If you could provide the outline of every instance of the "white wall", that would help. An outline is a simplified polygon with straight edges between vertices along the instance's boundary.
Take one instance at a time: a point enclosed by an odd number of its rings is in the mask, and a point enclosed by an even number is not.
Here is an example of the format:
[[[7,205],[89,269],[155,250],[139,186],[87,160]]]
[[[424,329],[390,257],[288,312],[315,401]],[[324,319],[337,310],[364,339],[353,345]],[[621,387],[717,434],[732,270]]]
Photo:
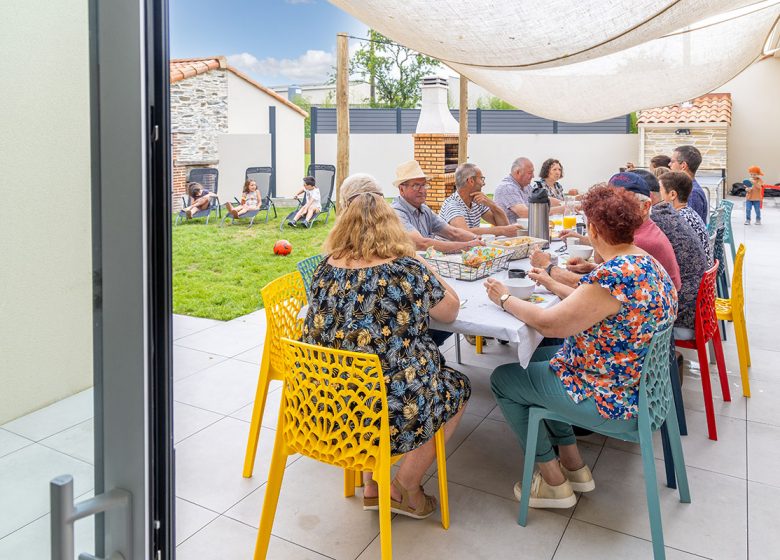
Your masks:
[[[1,73],[13,87],[4,88],[3,104],[7,109],[0,132],[0,149],[4,165],[4,188],[5,215],[0,223],[0,252],[3,256],[0,304],[0,424],[92,386],[92,271],[88,19],[88,3],[77,0],[50,3],[39,0],[28,2],[0,2],[0,21],[4,21],[4,62]],[[43,203],[33,213],[22,211],[34,201]],[[30,29],[45,40],[30,41]]]
[[[411,134],[351,134],[350,139],[350,173],[364,172],[376,177],[383,189],[386,196],[395,196],[399,193],[392,183],[395,177],[395,169],[398,164],[413,159],[413,139]],[[315,150],[316,163],[336,165],[336,134],[317,134]]]
[[[732,121],[728,137],[728,186],[747,177],[747,167],[758,164],[765,174],[764,180],[773,183],[780,181],[780,58],[770,57],[751,66],[735,78],[715,91],[731,93],[733,106]]]
[[[220,155],[220,160],[217,166],[219,173],[219,195],[221,203],[232,202],[234,196],[239,199],[242,192],[246,168],[251,167],[270,166],[271,140],[271,134],[223,134],[218,136],[218,148]]]
[[[628,161],[636,160],[639,147],[639,139],[637,134],[550,134],[541,135],[472,134],[469,138],[469,161],[479,165],[487,179],[485,191],[492,194],[498,182],[508,174],[513,160],[520,156],[529,157],[534,163],[537,175],[543,161],[551,156],[563,162],[565,176],[561,183],[568,188],[576,188],[583,191],[595,183],[606,180]],[[387,196],[395,196],[398,192],[392,185],[397,164],[414,158],[412,134],[353,134],[350,138],[350,172],[370,172],[380,181]],[[316,163],[336,164],[336,134],[317,134],[316,139]]]
[[[276,107],[276,170],[277,196],[292,196],[301,184],[304,173],[304,117],[293,109],[250,84],[228,70],[228,131],[230,135],[237,134],[264,135],[269,133],[269,107]],[[254,163],[250,166],[270,165],[270,147],[268,153],[268,163]],[[233,158],[220,150],[220,161],[224,157]]]
[[[270,98],[265,94],[227,69],[228,93],[228,134],[261,134],[268,133],[268,107]]]
[[[304,118],[298,113],[277,101],[276,106],[276,129],[277,133],[276,150],[276,181],[277,187],[276,196],[281,197],[290,197],[302,186],[302,179],[305,174],[304,163]]]

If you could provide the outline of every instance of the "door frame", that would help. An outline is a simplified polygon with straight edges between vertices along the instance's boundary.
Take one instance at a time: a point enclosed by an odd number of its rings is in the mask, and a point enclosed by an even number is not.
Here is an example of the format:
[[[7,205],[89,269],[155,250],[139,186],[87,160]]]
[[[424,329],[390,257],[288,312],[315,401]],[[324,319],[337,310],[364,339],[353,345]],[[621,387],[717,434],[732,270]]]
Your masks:
[[[168,0],[125,0],[118,2],[90,0],[90,54],[91,58],[94,324],[95,430],[95,495],[99,495],[117,487],[131,492],[133,501],[131,549],[122,549],[124,526],[120,515],[111,511],[96,516],[96,552],[99,557],[116,551],[128,558],[173,558],[175,552],[172,408],[172,331],[170,226],[171,222],[168,81]]]

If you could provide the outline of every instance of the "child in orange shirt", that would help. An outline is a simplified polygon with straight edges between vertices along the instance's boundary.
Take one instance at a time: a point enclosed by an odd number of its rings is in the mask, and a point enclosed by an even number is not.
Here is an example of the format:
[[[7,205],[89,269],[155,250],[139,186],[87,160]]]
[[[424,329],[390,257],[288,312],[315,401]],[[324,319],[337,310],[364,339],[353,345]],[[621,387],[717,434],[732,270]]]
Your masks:
[[[761,205],[763,198],[763,191],[764,183],[762,178],[763,174],[759,166],[752,166],[747,169],[750,176],[749,187],[746,181],[746,218],[745,225],[750,225],[751,217],[751,210],[755,208],[756,218],[756,225],[761,225]]]

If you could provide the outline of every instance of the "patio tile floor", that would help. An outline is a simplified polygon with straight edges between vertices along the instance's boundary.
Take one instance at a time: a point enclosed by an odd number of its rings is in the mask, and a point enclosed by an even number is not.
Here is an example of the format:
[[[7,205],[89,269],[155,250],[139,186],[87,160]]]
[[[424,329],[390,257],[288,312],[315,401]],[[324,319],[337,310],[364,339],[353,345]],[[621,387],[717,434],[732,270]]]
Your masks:
[[[606,555],[650,559],[652,555],[640,456],[636,446],[592,435],[581,442],[583,454],[593,470],[598,490],[581,497],[574,509],[553,511],[531,510],[527,528],[516,525],[517,503],[512,496],[512,483],[520,478],[522,451],[496,406],[488,384],[491,369],[516,359],[512,349],[491,341],[479,357],[473,347],[462,341],[463,364],[457,367],[470,376],[474,393],[464,420],[447,447],[452,527],[443,532],[438,514],[422,522],[396,517],[393,522],[393,542],[396,558],[483,558],[596,559]],[[698,369],[687,368],[683,388],[690,435],[683,439],[693,504],[680,504],[675,491],[666,488],[660,441],[655,450],[668,559],[780,559],[780,534],[776,529],[780,511],[780,419],[774,414],[780,394],[780,350],[771,327],[780,310],[775,278],[780,270],[775,258],[780,218],[777,202],[765,203],[764,225],[744,227],[740,202],[733,213],[737,242],[747,240],[748,254],[745,271],[752,358],[752,399],[742,398],[732,329],[724,346],[733,402],[723,403],[713,377],[719,437],[717,443],[707,439]],[[177,546],[180,560],[239,559],[251,557],[258,524],[281,393],[278,381],[271,386],[253,478],[242,479],[241,471],[263,341],[265,314],[258,312],[227,322],[174,316],[174,420],[177,457]],[[39,560],[48,557],[48,481],[60,473],[74,474],[77,495],[91,497],[93,482],[91,389],[0,426],[0,558]],[[379,557],[378,520],[375,512],[363,512],[359,498],[343,499],[341,471],[295,455],[288,462],[268,558],[366,560]],[[77,524],[77,552],[94,552],[91,519]],[[455,366],[454,336],[444,344],[445,358]],[[434,466],[425,484],[428,492],[438,493]]]

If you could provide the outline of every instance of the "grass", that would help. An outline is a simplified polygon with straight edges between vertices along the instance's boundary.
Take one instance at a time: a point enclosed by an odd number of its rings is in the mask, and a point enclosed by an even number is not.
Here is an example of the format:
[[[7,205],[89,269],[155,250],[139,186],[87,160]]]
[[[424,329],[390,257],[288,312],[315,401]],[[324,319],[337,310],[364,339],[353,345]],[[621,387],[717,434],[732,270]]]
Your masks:
[[[172,228],[173,304],[174,313],[221,320],[229,320],[262,308],[260,289],[273,279],[295,270],[297,262],[320,252],[322,243],[336,219],[332,211],[327,227],[322,218],[310,229],[285,227],[283,232],[278,231],[282,218],[291,212],[293,208],[278,208],[278,217],[264,224],[259,215],[253,227],[247,228],[244,221],[231,226],[219,227],[219,221],[214,214],[209,225],[205,225],[205,219],[190,220]],[[273,253],[273,244],[280,239],[288,239],[294,248],[290,256],[278,256]]]

